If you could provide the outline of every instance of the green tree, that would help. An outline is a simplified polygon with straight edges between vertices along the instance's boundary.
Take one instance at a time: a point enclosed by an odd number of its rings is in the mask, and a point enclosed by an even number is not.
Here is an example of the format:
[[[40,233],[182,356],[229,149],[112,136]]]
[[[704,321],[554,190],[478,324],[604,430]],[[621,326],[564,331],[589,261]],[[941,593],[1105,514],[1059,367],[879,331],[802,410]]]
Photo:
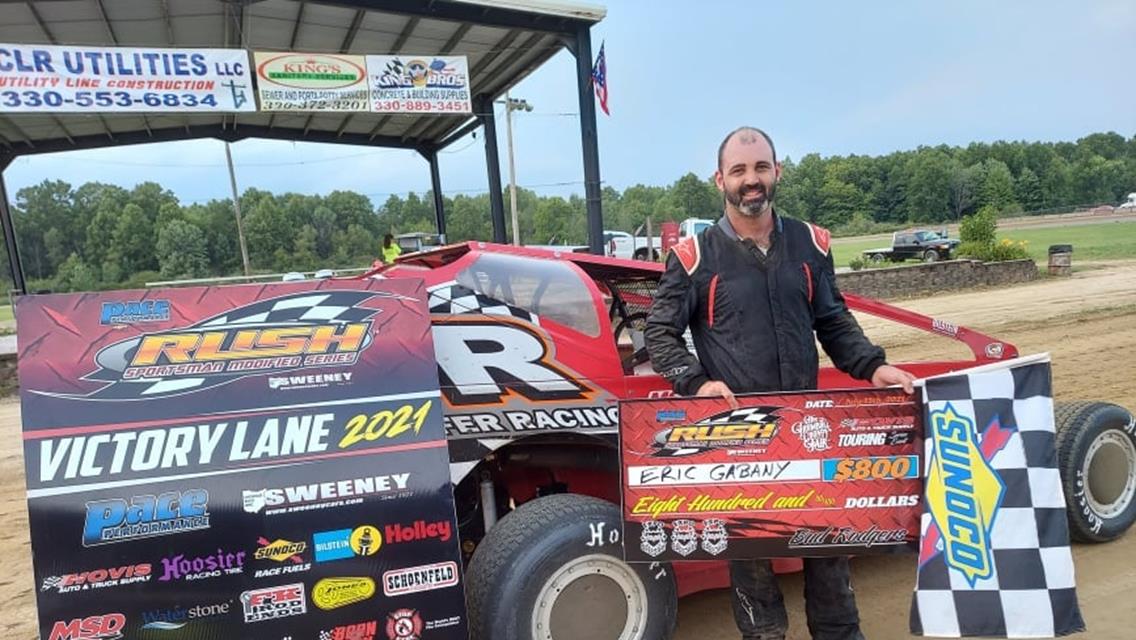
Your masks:
[[[98,290],[100,282],[98,274],[75,253],[72,253],[60,266],[55,279],[55,290],[61,292],[90,291]]]
[[[947,219],[950,209],[950,158],[940,150],[920,149],[908,164],[910,175],[906,191],[909,220],[915,222],[935,222]]]
[[[1000,212],[1005,211],[1016,203],[1014,178],[1008,166],[1003,161],[991,159],[985,163],[985,178],[982,186],[981,199],[983,206],[991,206]]]
[[[161,277],[168,279],[178,279],[199,278],[208,275],[209,267],[205,234],[197,227],[183,220],[173,219],[160,228],[158,235],[157,248]]]
[[[153,222],[138,204],[131,202],[125,206],[122,212],[115,219],[108,255],[115,256],[124,273],[128,274],[136,271],[156,270],[158,265],[154,249],[154,237]]]
[[[1015,190],[1016,198],[1026,212],[1034,212],[1043,209],[1045,204],[1044,194],[1040,180],[1035,172],[1027,166],[1022,169],[1015,182]]]
[[[694,217],[703,218],[714,217],[720,207],[716,189],[712,190],[706,181],[702,180],[692,173],[687,173],[674,183],[670,188],[670,197],[672,202],[682,213],[683,217]]]
[[[824,227],[836,227],[848,222],[858,213],[865,216],[866,196],[855,186],[832,176],[826,180],[820,191],[821,205],[815,221]]]

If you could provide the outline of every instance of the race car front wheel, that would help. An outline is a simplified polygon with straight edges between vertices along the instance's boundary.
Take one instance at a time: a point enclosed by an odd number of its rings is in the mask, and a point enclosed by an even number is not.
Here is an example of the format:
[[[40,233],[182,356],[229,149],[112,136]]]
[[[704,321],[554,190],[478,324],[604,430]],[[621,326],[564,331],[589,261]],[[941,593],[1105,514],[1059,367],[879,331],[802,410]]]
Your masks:
[[[1071,402],[1057,404],[1055,408],[1058,460],[1062,477],[1072,539],[1083,542],[1105,542],[1119,537],[1136,522],[1136,419],[1123,407],[1103,402]]]
[[[671,567],[665,563],[631,565],[622,560],[620,512],[614,504],[595,498],[572,494],[556,494],[527,502],[501,520],[487,535],[473,555],[466,576],[471,640],[664,640],[671,637],[675,627],[677,611],[676,587]]]

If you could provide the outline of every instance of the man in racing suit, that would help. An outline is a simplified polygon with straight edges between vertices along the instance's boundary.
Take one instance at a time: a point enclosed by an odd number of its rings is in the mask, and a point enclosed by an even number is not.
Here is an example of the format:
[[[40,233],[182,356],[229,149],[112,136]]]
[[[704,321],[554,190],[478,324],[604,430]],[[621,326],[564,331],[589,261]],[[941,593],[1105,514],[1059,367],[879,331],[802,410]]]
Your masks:
[[[715,182],[725,197],[725,214],[716,225],[675,245],[659,284],[647,323],[646,342],[654,368],[682,395],[722,396],[736,408],[734,393],[805,390],[817,387],[818,361],[813,332],[838,369],[879,386],[899,384],[910,394],[913,375],[886,364],[884,351],[867,340],[836,286],[827,230],[777,214],[772,205],[781,170],[770,138],[758,129],[743,127],[729,134],[720,147]],[[862,638],[846,557],[804,559],[806,610],[810,632],[815,639],[850,640]],[[787,618],[781,594],[768,559],[732,561],[730,565],[733,613],[744,640],[782,640],[787,630]],[[683,334],[689,326],[698,357],[689,353]]]

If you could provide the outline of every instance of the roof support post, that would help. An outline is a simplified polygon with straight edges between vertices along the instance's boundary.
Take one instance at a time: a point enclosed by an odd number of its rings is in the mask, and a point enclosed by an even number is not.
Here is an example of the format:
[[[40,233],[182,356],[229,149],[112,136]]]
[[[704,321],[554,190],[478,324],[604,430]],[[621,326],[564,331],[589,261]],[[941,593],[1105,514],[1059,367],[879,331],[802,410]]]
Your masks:
[[[438,151],[436,149],[429,152],[425,157],[429,161],[436,226],[437,232],[441,238],[442,244],[446,243],[446,232],[445,219],[444,200],[441,188]]]
[[[487,165],[488,187],[491,209],[491,215],[493,234],[493,242],[503,244],[507,243],[506,234],[503,197],[493,100],[491,96],[479,95],[474,104],[474,109],[482,123],[484,130],[486,161]]]
[[[27,293],[23,269],[19,257],[12,216],[3,176],[3,171],[13,159],[8,156],[0,156],[0,226],[2,226],[6,246],[9,265],[14,290],[19,294]]]
[[[587,26],[580,26],[576,32],[575,46],[572,50],[577,60],[577,73],[581,135],[583,157],[588,240],[589,250],[595,255],[604,255],[603,235],[602,202],[598,153],[598,144],[595,99],[593,95],[592,72],[592,58],[590,32]]]

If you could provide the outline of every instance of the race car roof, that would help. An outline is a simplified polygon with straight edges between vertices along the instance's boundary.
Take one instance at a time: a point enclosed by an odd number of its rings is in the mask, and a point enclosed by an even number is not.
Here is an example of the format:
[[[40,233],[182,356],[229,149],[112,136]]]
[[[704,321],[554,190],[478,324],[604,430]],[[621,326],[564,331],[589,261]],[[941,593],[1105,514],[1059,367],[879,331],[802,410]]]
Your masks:
[[[78,0],[0,0],[0,42],[151,47],[223,47],[320,53],[458,55],[469,57],[471,95],[482,97],[473,108],[492,109],[492,101],[566,46],[566,37],[601,20],[607,11],[595,5],[537,0]],[[0,114],[0,157],[135,143],[213,137],[234,141],[251,137],[438,150],[469,132],[478,124],[469,114],[442,115],[322,114],[252,113],[231,115],[133,114]]]

